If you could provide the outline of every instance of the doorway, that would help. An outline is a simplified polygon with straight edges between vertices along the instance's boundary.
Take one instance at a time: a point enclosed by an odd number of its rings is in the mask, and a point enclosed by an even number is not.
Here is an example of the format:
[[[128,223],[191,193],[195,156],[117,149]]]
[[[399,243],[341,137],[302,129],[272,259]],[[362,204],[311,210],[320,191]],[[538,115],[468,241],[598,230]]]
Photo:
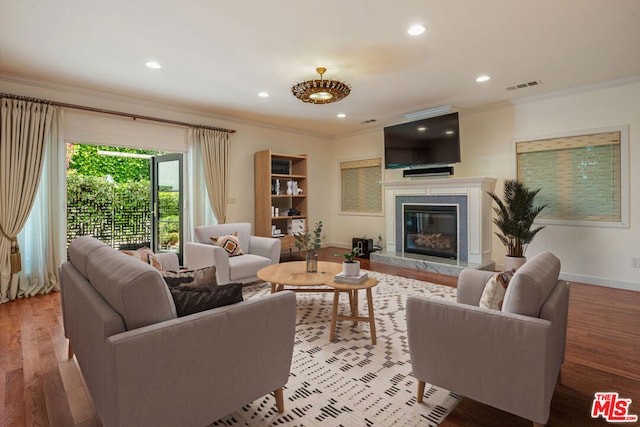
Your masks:
[[[67,245],[78,236],[90,235],[117,249],[135,249],[146,246],[155,252],[172,251],[181,259],[183,238],[182,154],[128,148],[67,143]]]

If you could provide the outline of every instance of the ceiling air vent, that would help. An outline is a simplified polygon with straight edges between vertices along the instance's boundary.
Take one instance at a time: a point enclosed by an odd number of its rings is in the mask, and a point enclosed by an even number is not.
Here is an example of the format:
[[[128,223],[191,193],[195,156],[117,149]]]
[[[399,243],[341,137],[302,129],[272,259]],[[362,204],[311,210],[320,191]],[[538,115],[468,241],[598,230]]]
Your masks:
[[[530,82],[517,84],[506,88],[506,90],[510,91],[522,89],[535,86],[542,85],[542,81],[532,81]]]
[[[368,120],[366,120],[359,123],[363,124],[367,124],[377,122],[377,119],[370,119]]]

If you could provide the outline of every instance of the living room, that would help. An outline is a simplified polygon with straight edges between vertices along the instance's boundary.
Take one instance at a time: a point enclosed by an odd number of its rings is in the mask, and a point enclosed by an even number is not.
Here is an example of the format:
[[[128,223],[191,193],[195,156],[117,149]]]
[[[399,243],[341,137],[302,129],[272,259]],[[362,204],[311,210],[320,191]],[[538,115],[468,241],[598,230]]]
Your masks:
[[[636,130],[640,127],[640,60],[636,49],[623,49],[616,53],[635,66],[623,70],[613,79],[566,86],[550,92],[522,89],[522,95],[505,100],[459,108],[461,141],[461,162],[455,165],[454,178],[488,177],[497,179],[496,192],[500,194],[503,180],[517,177],[515,142],[624,126],[628,131],[628,141],[621,157],[628,166],[627,187],[627,220],[623,226],[613,227],[563,225],[548,225],[529,246],[526,254],[531,257],[548,249],[562,260],[561,279],[593,285],[640,292],[640,268],[632,267],[632,259],[640,256],[640,200],[633,184],[640,181],[640,147]],[[17,73],[18,68],[4,59],[0,65],[0,93],[9,94],[199,124],[232,129],[229,161],[231,173],[226,222],[254,222],[254,153],[266,149],[285,154],[306,154],[308,158],[308,224],[321,220],[325,223],[323,247],[350,247],[352,237],[382,238],[386,242],[384,214],[362,215],[341,213],[341,189],[340,162],[384,157],[383,121],[359,125],[357,129],[344,132],[309,130],[296,126],[298,119],[290,119],[291,125],[265,120],[265,116],[255,115],[255,120],[230,114],[226,115],[199,105],[165,101],[151,93],[140,93],[121,88],[91,87],[90,82],[70,77],[48,80],[36,72]],[[187,129],[183,127],[68,108],[64,108],[64,139],[72,142],[142,148],[187,153]],[[492,239],[491,257],[501,270],[506,252],[498,237]],[[449,103],[430,98],[426,104],[395,108],[395,115]],[[403,181],[401,170],[383,170],[383,182]],[[540,78],[549,87],[553,82],[523,71],[525,81]],[[357,75],[349,75],[354,98],[358,91]],[[591,55],[588,45],[582,45],[577,54],[585,57]],[[630,20],[637,23],[637,7],[625,2],[625,7],[636,12]],[[616,15],[602,27],[616,27]],[[292,97],[285,86],[283,96]],[[638,29],[629,35],[638,39]],[[299,108],[324,106],[311,106],[300,103]],[[300,74],[299,79],[314,78]],[[481,90],[469,85],[467,90]],[[371,118],[367,117],[359,117],[358,122]]]
[[[22,78],[5,76],[0,82],[0,91],[82,105],[96,105],[113,109],[228,127],[238,130],[231,138],[230,167],[235,173],[230,181],[228,215],[235,222],[253,222],[253,156],[255,152],[266,149],[285,154],[307,154],[309,165],[309,224],[322,220],[326,224],[324,245],[348,247],[353,237],[378,237],[385,228],[384,216],[364,216],[340,214],[340,161],[381,157],[383,153],[383,129],[337,138],[328,138],[228,120],[213,120],[208,117],[112,95],[99,97],[74,88],[63,90],[26,84]],[[640,83],[632,79],[628,81],[609,82],[567,93],[505,105],[487,106],[470,111],[460,112],[462,162],[455,165],[455,177],[492,177],[501,180],[516,176],[515,150],[514,141],[533,139],[541,136],[626,125],[631,129],[628,155],[629,183],[637,182],[639,172],[633,165],[640,160],[632,129],[637,125],[640,109],[636,101],[640,91]],[[563,260],[562,276],[568,280],[640,291],[640,269],[631,267],[631,257],[637,256],[638,227],[640,211],[638,198],[630,190],[628,227],[615,228],[562,226],[551,226],[539,233],[528,250],[531,255],[551,247]],[[186,152],[186,130],[182,128],[66,109],[64,133],[66,140],[87,143]],[[492,246],[493,259],[500,265],[506,252],[496,237]],[[384,181],[402,180],[401,171],[384,170]],[[501,192],[499,183],[495,191]]]

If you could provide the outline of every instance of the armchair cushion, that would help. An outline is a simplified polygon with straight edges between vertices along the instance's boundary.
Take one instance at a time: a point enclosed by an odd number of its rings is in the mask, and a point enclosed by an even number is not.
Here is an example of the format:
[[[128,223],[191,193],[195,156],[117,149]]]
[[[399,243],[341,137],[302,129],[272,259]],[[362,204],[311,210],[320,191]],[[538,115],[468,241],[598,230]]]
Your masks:
[[[178,317],[180,317],[207,310],[232,304],[243,301],[242,286],[239,282],[230,284],[218,286],[198,287],[184,286],[172,288],[170,290],[175,304]]]
[[[243,255],[244,253],[241,248],[236,231],[233,234],[221,236],[210,236],[210,240],[217,246],[222,247],[227,253],[229,257]]]
[[[231,281],[239,281],[251,277],[256,277],[259,270],[272,264],[270,259],[258,255],[250,254],[245,254],[242,256],[229,258],[229,277]]]

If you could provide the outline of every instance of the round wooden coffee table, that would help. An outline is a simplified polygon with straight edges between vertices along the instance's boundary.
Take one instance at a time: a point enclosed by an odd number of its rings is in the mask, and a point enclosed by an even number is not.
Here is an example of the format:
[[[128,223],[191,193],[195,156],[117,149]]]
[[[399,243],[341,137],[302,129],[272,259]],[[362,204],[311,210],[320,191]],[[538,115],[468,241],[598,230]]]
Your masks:
[[[333,292],[332,288],[313,288],[319,286],[331,286],[327,283],[332,281],[333,277],[338,273],[342,271],[342,266],[338,263],[319,261],[316,273],[306,273],[306,261],[296,261],[273,264],[258,271],[257,275],[260,279],[271,283],[271,294],[283,290],[291,290],[295,292]]]
[[[298,292],[334,292],[331,322],[330,342],[334,340],[337,320],[353,321],[356,326],[358,322],[366,322],[370,325],[372,345],[376,345],[376,337],[372,293],[371,289],[378,284],[377,279],[371,277],[357,285],[337,283],[333,280],[335,275],[342,271],[342,265],[338,263],[318,261],[317,273],[306,273],[306,261],[297,261],[269,265],[257,272],[259,278],[271,284],[271,293],[287,290]],[[341,292],[348,292],[351,315],[338,315],[339,296]],[[359,316],[358,307],[358,290],[366,290],[368,317]]]

